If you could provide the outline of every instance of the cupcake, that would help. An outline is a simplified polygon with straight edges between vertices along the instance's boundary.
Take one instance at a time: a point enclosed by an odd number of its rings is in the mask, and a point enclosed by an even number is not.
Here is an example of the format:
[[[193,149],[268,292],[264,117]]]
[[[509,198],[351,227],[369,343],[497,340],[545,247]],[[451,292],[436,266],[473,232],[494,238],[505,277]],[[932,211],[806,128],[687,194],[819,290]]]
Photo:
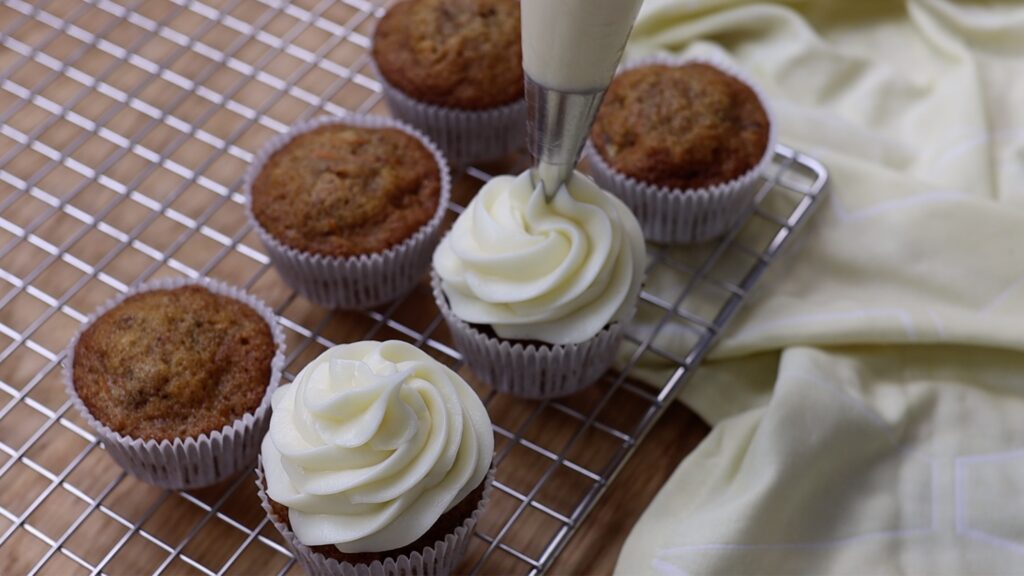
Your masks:
[[[632,66],[614,78],[594,123],[588,147],[593,176],[598,183],[622,198],[638,217],[648,240],[663,243],[680,243],[705,241],[725,233],[749,204],[757,189],[757,179],[772,158],[774,125],[758,91],[736,72],[721,64],[658,57]]]
[[[348,343],[329,349],[305,367],[291,384],[283,385],[274,395],[270,430],[263,442],[257,482],[262,507],[310,574],[449,574],[464,552],[489,493],[494,442],[490,419],[481,401],[464,380],[424,352],[402,341]]]
[[[64,366],[65,387],[74,406],[102,440],[111,456],[127,471],[148,482],[170,489],[190,489],[214,484],[252,466],[269,420],[270,397],[278,384],[284,360],[284,337],[272,312],[258,300],[237,289],[216,282],[173,279],[146,284],[105,304],[93,315],[69,345]]]
[[[373,63],[382,82],[386,100],[393,115],[421,129],[438,143],[451,161],[459,165],[503,157],[523,146],[525,139],[526,111],[520,30],[520,5],[518,0],[406,0],[391,7],[376,27],[372,50]]]
[[[292,288],[313,302],[328,308],[361,309],[387,303],[409,291],[429,269],[430,256],[439,239],[439,227],[449,199],[450,179],[445,158],[425,136],[402,123],[390,119],[352,115],[341,117],[322,117],[295,127],[291,132],[270,140],[255,158],[245,178],[248,215],[279,273]]]
[[[500,176],[489,181],[469,204],[434,253],[432,278],[435,299],[466,362],[478,376],[499,391],[525,397],[542,398],[566,395],[594,382],[609,366],[622,337],[623,327],[635,311],[646,262],[646,250],[639,224],[625,204],[577,172],[549,204],[540,187],[534,188],[529,171],[517,176]]]

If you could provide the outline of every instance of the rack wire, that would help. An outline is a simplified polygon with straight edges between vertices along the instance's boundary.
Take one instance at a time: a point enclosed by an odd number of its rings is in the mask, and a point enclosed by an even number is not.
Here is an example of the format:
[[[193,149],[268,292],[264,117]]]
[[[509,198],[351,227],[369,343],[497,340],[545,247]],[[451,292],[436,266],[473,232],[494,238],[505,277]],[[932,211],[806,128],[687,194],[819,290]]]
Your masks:
[[[89,312],[109,297],[147,279],[171,275],[212,276],[246,288],[274,307],[288,336],[288,379],[325,348],[343,341],[395,338],[413,342],[464,374],[484,398],[496,426],[498,471],[495,498],[481,523],[463,568],[472,573],[542,573],[550,566],[773,261],[819,201],[828,175],[817,161],[780,144],[752,207],[721,242],[690,249],[655,249],[647,273],[672,276],[671,288],[643,292],[641,314],[650,321],[632,329],[622,367],[589,390],[559,401],[529,403],[493,393],[466,371],[434,306],[426,281],[399,302],[364,313],[327,312],[296,296],[280,280],[243,215],[239,176],[263,141],[297,121],[322,113],[386,113],[378,83],[366,63],[370,29],[384,11],[379,2],[364,0],[128,0],[42,1],[4,0],[0,6],[0,572],[5,574],[300,573],[290,554],[257,506],[252,473],[204,491],[168,492],[141,483],[118,469],[71,407],[59,381],[63,347]],[[504,164],[468,168],[457,180],[452,217],[492,173],[522,169],[522,157]],[[671,347],[660,337],[672,332]]]

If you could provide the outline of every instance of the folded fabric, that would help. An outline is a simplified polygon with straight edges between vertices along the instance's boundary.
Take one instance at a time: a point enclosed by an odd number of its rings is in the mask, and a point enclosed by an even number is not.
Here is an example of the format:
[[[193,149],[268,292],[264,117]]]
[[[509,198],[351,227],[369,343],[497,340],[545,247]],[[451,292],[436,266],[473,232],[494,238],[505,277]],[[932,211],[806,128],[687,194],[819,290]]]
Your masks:
[[[816,216],[776,263],[682,397],[715,427],[710,436],[678,469],[632,532],[616,567],[622,574],[1024,574],[1024,4],[1009,1],[979,3],[927,0],[853,2],[826,0],[772,4],[736,1],[647,0],[630,45],[629,58],[666,50],[732,59],[762,84],[776,112],[782,141],[822,160],[831,172],[830,190]],[[680,350],[687,340],[682,328],[670,325],[658,337],[659,348]],[[637,373],[662,383],[671,367],[645,356]],[[680,281],[667,271],[649,280],[649,289],[669,297]],[[657,311],[641,309],[634,331],[651,330]]]

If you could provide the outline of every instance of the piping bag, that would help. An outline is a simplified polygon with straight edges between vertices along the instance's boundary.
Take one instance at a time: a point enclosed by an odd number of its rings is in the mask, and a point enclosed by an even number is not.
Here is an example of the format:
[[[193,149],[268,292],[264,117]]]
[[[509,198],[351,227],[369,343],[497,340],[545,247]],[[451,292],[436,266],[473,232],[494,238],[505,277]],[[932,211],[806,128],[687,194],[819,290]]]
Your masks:
[[[527,133],[529,149],[534,162],[531,174],[534,186],[541,186],[549,203],[573,173],[604,95],[614,75],[643,0],[521,0],[523,60],[528,117]]]

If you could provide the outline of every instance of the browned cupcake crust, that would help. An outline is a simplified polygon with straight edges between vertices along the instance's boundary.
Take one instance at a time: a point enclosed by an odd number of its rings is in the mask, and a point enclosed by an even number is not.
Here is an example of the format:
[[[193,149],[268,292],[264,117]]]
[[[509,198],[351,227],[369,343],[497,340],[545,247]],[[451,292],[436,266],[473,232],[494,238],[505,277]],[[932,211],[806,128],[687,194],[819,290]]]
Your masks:
[[[437,209],[441,192],[441,173],[434,155],[416,138],[397,129],[375,129],[329,124],[296,137],[268,159],[252,186],[252,211],[261,226],[283,244],[302,251],[336,257],[347,257],[382,252],[402,242],[430,221]]]
[[[416,100],[446,107],[465,109],[485,109],[510,104],[523,97],[524,87],[520,33],[520,5],[518,0],[407,0],[392,7],[379,23],[374,36],[373,57],[381,73],[389,83]]]
[[[632,69],[617,76],[609,88],[592,130],[592,140],[597,150],[611,167],[638,180],[663,187],[687,189],[709,186],[735,179],[756,166],[764,155],[769,139],[769,119],[757,95],[747,84],[709,65],[693,63],[680,66],[653,65]]]
[[[218,430],[258,408],[270,383],[275,346],[270,328],[264,318],[246,304],[199,286],[186,286],[169,290],[150,291],[130,297],[98,318],[81,336],[75,347],[72,377],[75,389],[92,416],[119,434],[135,438],[162,440],[192,437]]]
[[[369,564],[376,560],[383,561],[388,558],[395,558],[402,555],[410,555],[433,545],[455,531],[474,511],[483,497],[486,484],[486,479],[454,507],[444,513],[426,533],[414,542],[402,548],[388,551],[356,553],[344,553],[338,550],[336,546],[327,545],[311,546],[312,550],[326,557],[353,564]],[[268,498],[273,514],[278,521],[282,521],[291,528],[287,506]]]

